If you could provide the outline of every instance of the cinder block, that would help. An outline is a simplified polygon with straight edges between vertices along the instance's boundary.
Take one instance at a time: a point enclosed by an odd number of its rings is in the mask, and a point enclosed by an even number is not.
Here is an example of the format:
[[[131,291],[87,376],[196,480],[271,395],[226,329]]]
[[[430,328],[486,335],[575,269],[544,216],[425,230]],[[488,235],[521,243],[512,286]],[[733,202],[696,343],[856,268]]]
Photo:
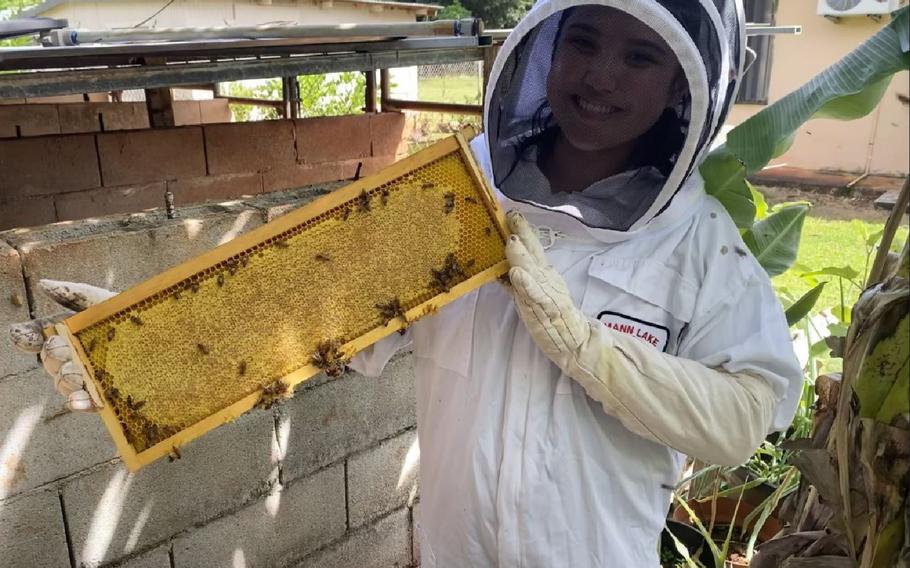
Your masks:
[[[132,475],[119,463],[104,466],[64,484],[63,489],[68,525],[78,564],[89,568],[118,559],[144,547],[155,545],[192,526],[206,522],[240,507],[264,494],[277,479],[274,451],[276,444],[273,414],[265,412],[256,412],[242,417],[235,422],[221,427],[182,448],[183,458],[172,463],[167,460],[158,461]]]
[[[268,192],[300,188],[319,183],[352,179],[356,173],[358,165],[369,158],[362,160],[354,160],[313,165],[292,165],[272,170],[262,174],[264,191]]]
[[[206,174],[205,152],[201,127],[184,127],[168,129],[157,129],[97,134],[103,183],[106,187],[202,176]]]
[[[261,225],[263,216],[258,210],[241,205],[211,205],[197,207],[179,208],[177,219],[169,220],[159,211],[122,217],[114,217],[53,225],[32,230],[0,233],[0,237],[18,248],[22,257],[37,315],[56,313],[60,309],[37,289],[38,279],[45,278],[87,283],[117,291],[126,289]]]
[[[104,127],[104,131],[128,130],[145,129],[149,128],[148,114],[145,103],[98,103],[98,106],[101,110]]]
[[[69,558],[62,514],[58,494],[54,491],[41,491],[6,501],[0,500],[0,566],[7,568],[70,568]]]
[[[210,176],[231,173],[244,173],[263,172],[293,165],[296,160],[293,122],[286,120],[208,125],[204,126],[206,149]]]
[[[12,131],[14,136],[18,135],[23,137],[56,134],[61,132],[56,105],[5,105],[0,107],[0,129]]]
[[[5,378],[37,367],[37,359],[35,355],[26,354],[21,352],[12,345],[7,330],[10,324],[21,322],[29,319],[28,302],[19,253],[0,239],[0,383]],[[0,405],[4,405],[4,400],[0,399]],[[0,423],[4,418],[0,417]]]
[[[57,105],[61,132],[66,133],[89,132],[102,132],[135,129],[145,129],[149,128],[147,111],[144,103],[78,102]]]
[[[0,231],[10,229],[24,227],[31,227],[48,224],[57,221],[54,196],[48,195],[46,196],[28,197],[6,201],[0,200]]]
[[[86,191],[69,193],[55,196],[57,215],[59,221],[84,219],[122,213],[138,212],[150,208],[163,207],[165,203],[166,182],[161,181],[143,184],[115,187],[104,187]]]
[[[372,156],[395,156],[398,152],[403,140],[406,120],[405,113],[391,112],[389,113],[379,113],[370,115],[372,146]]]
[[[170,544],[165,544],[145,553],[116,564],[114,568],[171,568],[170,555]]]
[[[253,196],[262,193],[262,175],[258,173],[251,173],[247,174],[230,174],[183,179],[167,182],[168,189],[174,193],[176,204],[181,205],[217,200],[224,200],[235,199],[245,196]]]
[[[200,107],[199,101],[190,101],[184,100],[182,101],[173,101],[173,107],[175,124],[179,126],[184,125],[198,125],[202,123]]]
[[[342,536],[345,531],[344,467],[338,464],[274,493],[235,513],[212,522],[174,541],[174,556],[176,568],[220,568],[230,566],[284,566],[289,559],[300,558]]]
[[[402,509],[391,514],[372,525],[356,531],[342,541],[307,558],[294,566],[297,568],[385,568],[398,567],[403,568],[411,566],[408,509]]]
[[[232,121],[232,114],[227,99],[217,98],[216,99],[199,101],[201,116],[202,124],[229,123]]]
[[[249,205],[256,207],[264,213],[266,222],[269,222],[283,215],[327,194],[336,189],[344,186],[346,182],[333,182],[291,190],[286,190],[263,194],[245,202]]]
[[[60,125],[60,131],[63,133],[77,133],[98,132],[102,131],[102,106],[105,103],[72,103],[57,105]]]
[[[75,473],[115,457],[116,451],[99,417],[93,415],[66,413],[62,412],[65,399],[55,391],[51,377],[40,367],[0,382],[0,440],[4,440],[0,464],[0,494],[12,495],[38,487],[53,480]]]
[[[416,422],[415,413],[414,377],[411,354],[394,358],[380,378],[366,378],[351,371],[341,378],[311,389],[298,391],[295,397],[282,406],[280,411],[291,421],[283,469],[285,481],[298,478],[354,452],[367,448],[379,441],[413,426]]]
[[[315,164],[371,157],[371,131],[369,115],[352,115],[336,117],[324,117],[295,120],[297,147],[297,158],[300,163]]]
[[[93,188],[101,185],[94,139],[92,135],[59,135],[53,136],[7,140],[0,140],[0,194],[9,199],[21,196],[48,195]]]
[[[348,459],[348,508],[351,527],[357,527],[391,511],[406,505],[412,492],[416,492],[416,487],[419,463],[419,451],[416,432],[412,431],[383,442],[377,446]]]

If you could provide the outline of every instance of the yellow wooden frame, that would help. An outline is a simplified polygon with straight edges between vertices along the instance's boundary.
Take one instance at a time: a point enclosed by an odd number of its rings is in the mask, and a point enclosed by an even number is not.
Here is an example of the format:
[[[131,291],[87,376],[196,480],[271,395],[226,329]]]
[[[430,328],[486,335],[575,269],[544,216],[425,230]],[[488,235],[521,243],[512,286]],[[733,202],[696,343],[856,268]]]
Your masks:
[[[352,200],[363,192],[400,177],[417,168],[455,152],[459,152],[482,195],[485,207],[491,215],[504,244],[508,234],[503,213],[475,160],[465,138],[466,131],[445,139],[424,150],[394,164],[378,173],[355,182],[160,274],[104,302],[72,316],[47,331],[65,337],[73,347],[76,355],[74,362],[81,366],[86,379],[86,388],[99,406],[99,413],[128,469],[134,472],[220,425],[234,420],[254,407],[260,398],[260,393],[256,392],[213,414],[142,452],[138,452],[129,444],[110,403],[106,400],[90,365],[84,363],[90,360],[75,334],[208,268],[224,261],[319,215]],[[440,294],[406,312],[407,321],[412,322],[432,313],[466,293],[503,275],[509,267],[504,260],[455,286],[449,292]],[[342,351],[349,357],[409,324],[397,318],[391,324],[376,328],[341,347]],[[279,379],[291,388],[321,372],[319,368],[309,364]]]

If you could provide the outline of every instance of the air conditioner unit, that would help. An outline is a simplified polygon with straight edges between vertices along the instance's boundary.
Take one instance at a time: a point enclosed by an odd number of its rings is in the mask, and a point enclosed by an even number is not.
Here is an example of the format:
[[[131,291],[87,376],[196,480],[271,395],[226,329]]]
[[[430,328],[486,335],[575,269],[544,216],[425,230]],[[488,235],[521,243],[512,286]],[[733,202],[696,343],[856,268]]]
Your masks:
[[[899,9],[902,5],[906,4],[906,0],[818,0],[818,5],[817,14],[832,17],[855,16],[877,16],[886,15]]]

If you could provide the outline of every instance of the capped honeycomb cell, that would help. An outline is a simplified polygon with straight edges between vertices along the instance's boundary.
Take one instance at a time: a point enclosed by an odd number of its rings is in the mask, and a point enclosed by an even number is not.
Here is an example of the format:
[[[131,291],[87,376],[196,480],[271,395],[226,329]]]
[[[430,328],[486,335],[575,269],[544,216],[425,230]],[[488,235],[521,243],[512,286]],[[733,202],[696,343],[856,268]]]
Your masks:
[[[506,273],[503,214],[479,173],[464,139],[457,134],[370,177],[365,178],[149,280],[58,325],[55,332],[70,338],[89,379],[88,390],[102,406],[101,414],[127,466],[133,471],[165,455],[178,455],[183,444],[253,408],[267,408],[293,391],[293,386],[322,371],[338,374],[354,353],[428,315],[459,296]]]

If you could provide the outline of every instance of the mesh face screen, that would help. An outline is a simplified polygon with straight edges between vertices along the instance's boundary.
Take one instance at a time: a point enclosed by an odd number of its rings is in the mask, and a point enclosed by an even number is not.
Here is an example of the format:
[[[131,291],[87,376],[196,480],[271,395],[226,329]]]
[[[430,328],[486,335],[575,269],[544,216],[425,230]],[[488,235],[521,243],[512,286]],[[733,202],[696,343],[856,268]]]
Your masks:
[[[256,405],[266,406],[270,397],[319,372],[337,357],[345,358],[470,290],[505,273],[502,213],[477,173],[461,137],[445,140],[377,175],[358,182],[184,264],[64,322],[105,405],[101,413],[132,470]]]

